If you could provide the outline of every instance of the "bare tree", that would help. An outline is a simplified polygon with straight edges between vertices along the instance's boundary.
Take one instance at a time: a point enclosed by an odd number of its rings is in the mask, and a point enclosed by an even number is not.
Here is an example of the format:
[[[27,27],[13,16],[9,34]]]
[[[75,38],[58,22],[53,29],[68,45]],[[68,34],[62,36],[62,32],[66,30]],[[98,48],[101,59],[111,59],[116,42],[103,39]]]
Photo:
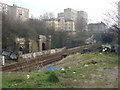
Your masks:
[[[111,31],[112,29],[115,33],[117,37],[118,36],[117,40],[117,44],[120,45],[120,37],[119,39],[120,35],[120,0],[118,0],[118,1],[114,3],[113,8],[113,10],[109,11],[105,14],[106,18],[104,20],[106,24],[110,27],[111,27]]]
[[[77,19],[76,24],[77,30],[82,31],[80,32],[86,31],[87,27],[87,17],[88,17],[86,12],[80,11],[77,13]]]
[[[76,23],[77,29],[77,30],[82,31],[80,32],[86,31],[87,22],[86,22],[85,18],[79,18],[81,19],[77,19],[77,25]]]
[[[50,18],[54,18],[55,17],[53,13],[51,12],[50,11],[49,16]]]
[[[53,13],[51,12],[47,13],[42,14],[44,15],[40,15],[40,20],[45,19],[50,19],[55,17]]]
[[[113,24],[114,25],[118,27],[119,26],[120,28],[120,0],[117,2],[113,3],[113,7],[112,10],[107,11],[104,15],[103,20],[105,21],[106,25],[108,25],[110,28]]]

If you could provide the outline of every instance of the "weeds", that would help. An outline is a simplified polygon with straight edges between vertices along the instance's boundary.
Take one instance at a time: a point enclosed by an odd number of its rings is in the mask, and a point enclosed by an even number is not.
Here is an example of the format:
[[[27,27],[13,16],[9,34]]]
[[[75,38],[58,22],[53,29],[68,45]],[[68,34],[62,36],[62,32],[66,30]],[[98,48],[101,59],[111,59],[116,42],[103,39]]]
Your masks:
[[[47,81],[57,83],[55,82],[59,82],[59,79],[55,72],[51,72],[47,79]]]
[[[108,74],[109,76],[109,72],[103,72],[103,70],[106,71],[104,70],[110,69],[112,73],[115,70],[117,70],[113,68],[116,67],[118,65],[117,62],[118,58],[116,55],[108,54],[90,53],[88,54],[77,55],[76,54],[74,58],[74,55],[70,56],[63,61],[61,62],[64,63],[68,63],[72,61],[80,59],[82,61],[80,62],[75,62],[77,63],[76,65],[72,64],[68,64],[61,66],[66,69],[63,72],[62,70],[58,72],[52,71],[43,71],[39,72],[35,71],[20,73],[13,72],[9,73],[3,73],[3,88],[56,88],[56,87],[60,88],[63,87],[61,88],[82,87],[89,87],[89,85],[90,83],[91,87],[96,87],[104,84],[102,82],[108,83],[109,79],[105,80],[107,76]],[[25,78],[26,75],[31,75],[30,79]],[[102,75],[102,79],[101,77],[92,77],[95,75]],[[93,82],[91,81],[99,82],[97,83],[91,83],[89,82]],[[115,84],[114,86],[118,84],[116,82],[112,82]],[[88,67],[84,67],[84,65],[88,65]]]

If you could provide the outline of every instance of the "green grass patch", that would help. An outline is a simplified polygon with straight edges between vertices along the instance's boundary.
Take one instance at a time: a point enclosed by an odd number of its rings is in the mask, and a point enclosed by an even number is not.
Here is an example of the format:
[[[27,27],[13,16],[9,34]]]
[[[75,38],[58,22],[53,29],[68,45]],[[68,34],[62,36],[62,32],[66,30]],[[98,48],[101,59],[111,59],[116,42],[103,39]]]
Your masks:
[[[63,71],[44,71],[44,70],[40,72],[36,71],[26,72],[14,72],[8,73],[3,72],[2,79],[3,77],[3,88],[63,88],[80,87],[78,86],[84,87],[89,85],[92,87],[94,87],[94,85],[99,86],[105,86],[104,84],[108,83],[106,82],[108,81],[104,80],[106,78],[100,79],[98,79],[99,80],[95,82],[97,83],[90,83],[90,81],[94,80],[97,78],[94,78],[90,75],[92,74],[97,76],[101,75],[102,76],[107,75],[107,71],[106,73],[105,70],[114,69],[117,65],[118,60],[118,56],[114,54],[102,54],[95,52],[97,53],[93,53],[81,54],[75,54],[68,57],[61,63],[63,64],[68,63],[77,60],[82,60],[79,62],[77,62],[68,66],[68,64],[64,65],[63,66],[65,70]],[[28,80],[26,75],[30,75],[30,77]],[[114,82],[114,86],[116,86],[116,82]],[[87,67],[83,66],[85,65],[89,65]],[[86,83],[87,81],[87,85]],[[59,64],[60,66],[60,63]],[[54,69],[54,66],[53,67]],[[72,68],[69,68],[70,67]],[[101,71],[102,70],[104,71]]]

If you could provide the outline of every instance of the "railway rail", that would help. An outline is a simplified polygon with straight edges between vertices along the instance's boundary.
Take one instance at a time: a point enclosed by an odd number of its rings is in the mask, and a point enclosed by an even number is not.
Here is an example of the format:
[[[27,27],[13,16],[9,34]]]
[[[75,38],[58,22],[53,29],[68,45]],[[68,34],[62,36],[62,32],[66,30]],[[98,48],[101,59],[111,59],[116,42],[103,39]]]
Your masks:
[[[5,72],[9,72],[22,71],[26,71],[31,68],[39,65],[41,67],[57,61],[61,60],[63,56],[66,56],[77,52],[81,52],[81,53],[87,50],[92,50],[90,51],[98,49],[98,48],[102,46],[100,44],[96,44],[94,45],[88,45],[76,47],[68,49],[63,50],[63,51],[51,54],[41,55],[43,56],[38,56],[34,58],[30,58],[29,60],[23,59],[21,59],[16,63],[9,65],[0,67],[0,71]]]

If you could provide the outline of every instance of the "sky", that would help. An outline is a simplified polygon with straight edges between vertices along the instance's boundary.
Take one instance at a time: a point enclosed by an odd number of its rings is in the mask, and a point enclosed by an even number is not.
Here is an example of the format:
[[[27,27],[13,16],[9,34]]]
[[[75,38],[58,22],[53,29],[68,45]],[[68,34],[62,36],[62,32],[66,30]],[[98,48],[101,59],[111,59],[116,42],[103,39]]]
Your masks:
[[[115,1],[116,2],[120,0],[0,0],[0,2],[7,3],[9,5],[11,5],[16,4],[16,5],[21,7],[28,8],[29,10],[30,15],[28,16],[34,15],[32,16],[37,17],[44,14],[44,13],[49,12],[47,13],[52,12],[55,16],[56,17],[57,17],[57,13],[63,12],[65,8],[71,8],[78,11],[82,10],[88,13],[88,21],[91,22],[99,22],[103,21],[103,19],[106,13],[109,11],[113,10],[114,6]]]

